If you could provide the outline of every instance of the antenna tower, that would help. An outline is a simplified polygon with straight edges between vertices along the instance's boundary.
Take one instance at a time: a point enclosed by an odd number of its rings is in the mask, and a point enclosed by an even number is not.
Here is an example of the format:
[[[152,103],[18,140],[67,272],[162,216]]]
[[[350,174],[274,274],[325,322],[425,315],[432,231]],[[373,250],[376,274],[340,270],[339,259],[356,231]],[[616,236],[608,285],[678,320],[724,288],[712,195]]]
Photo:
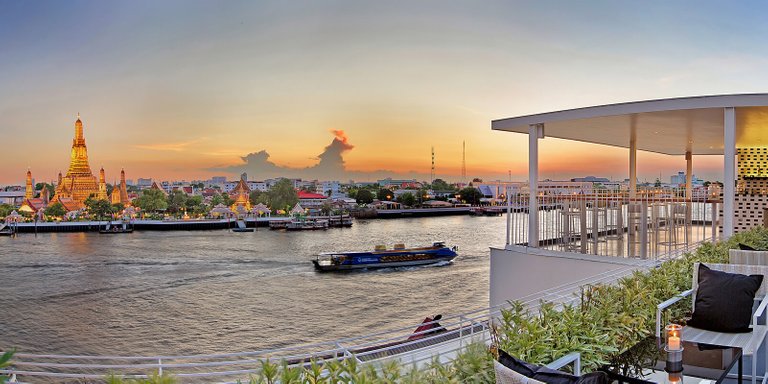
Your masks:
[[[434,146],[432,146],[431,149],[431,174],[430,185],[434,183],[435,175],[435,157]]]
[[[465,156],[466,152],[466,148],[465,141],[463,141],[462,163],[462,173],[461,175],[462,179],[462,183],[466,183],[466,160]]]

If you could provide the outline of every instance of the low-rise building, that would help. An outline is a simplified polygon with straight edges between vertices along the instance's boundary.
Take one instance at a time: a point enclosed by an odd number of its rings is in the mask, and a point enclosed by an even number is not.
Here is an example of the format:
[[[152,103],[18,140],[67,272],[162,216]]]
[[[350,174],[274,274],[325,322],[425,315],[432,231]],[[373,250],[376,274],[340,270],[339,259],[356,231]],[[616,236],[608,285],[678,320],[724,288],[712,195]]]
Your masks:
[[[19,206],[23,202],[25,195],[25,191],[21,189],[17,190],[7,191],[0,191],[0,203],[9,204],[15,206]]]
[[[307,208],[320,208],[325,203],[330,201],[329,197],[321,194],[313,193],[302,190],[299,190],[298,193],[299,203],[302,207]]]

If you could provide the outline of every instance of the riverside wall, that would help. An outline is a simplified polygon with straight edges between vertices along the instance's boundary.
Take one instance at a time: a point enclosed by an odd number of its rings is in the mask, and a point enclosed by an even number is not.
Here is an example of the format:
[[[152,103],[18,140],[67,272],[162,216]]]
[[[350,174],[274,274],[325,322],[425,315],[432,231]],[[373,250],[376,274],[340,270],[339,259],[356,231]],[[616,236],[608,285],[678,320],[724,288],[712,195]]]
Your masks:
[[[135,230],[165,231],[170,230],[217,230],[233,228],[237,226],[235,219],[178,220],[141,220],[137,219],[130,222]],[[459,207],[455,208],[390,209],[384,210],[369,209],[352,212],[350,216],[360,219],[386,219],[456,215],[465,215],[470,213],[470,207]],[[106,227],[109,221],[88,221],[76,222],[63,221],[59,222],[29,222],[13,224],[18,233],[72,232],[84,232],[97,231]],[[273,221],[290,221],[292,218],[282,217],[264,217],[260,218],[245,218],[246,227],[269,227],[269,223]],[[313,218],[326,219],[328,216],[318,216]]]

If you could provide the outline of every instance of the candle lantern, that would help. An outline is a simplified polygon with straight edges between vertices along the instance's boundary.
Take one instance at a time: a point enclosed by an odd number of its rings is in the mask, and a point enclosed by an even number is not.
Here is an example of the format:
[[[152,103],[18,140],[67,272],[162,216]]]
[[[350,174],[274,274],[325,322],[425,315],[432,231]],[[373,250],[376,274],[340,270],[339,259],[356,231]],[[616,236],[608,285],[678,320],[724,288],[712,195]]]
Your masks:
[[[677,324],[670,324],[665,327],[665,349],[667,353],[666,366],[666,371],[672,373],[678,373],[682,371],[682,354],[683,350],[682,341],[682,327]]]
[[[665,348],[668,352],[677,351],[683,351],[682,342],[682,327],[677,324],[671,324],[666,326],[665,330],[666,338]]]

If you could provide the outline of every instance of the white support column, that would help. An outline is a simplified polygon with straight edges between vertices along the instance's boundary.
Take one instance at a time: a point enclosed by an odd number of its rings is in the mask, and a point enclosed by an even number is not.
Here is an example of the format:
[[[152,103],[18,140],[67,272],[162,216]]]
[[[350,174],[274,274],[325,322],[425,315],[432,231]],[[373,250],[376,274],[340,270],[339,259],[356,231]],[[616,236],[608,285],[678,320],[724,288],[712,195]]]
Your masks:
[[[528,230],[528,247],[538,247],[539,240],[538,219],[538,180],[539,176],[538,171],[538,139],[543,136],[544,127],[543,124],[531,124],[529,127],[529,193],[528,216],[529,221]]]
[[[726,107],[724,111],[724,152],[723,205],[723,239],[727,239],[734,234],[734,229],[735,181],[736,180],[735,169],[735,129],[736,125],[735,116],[735,108],[731,107]]]
[[[637,148],[636,125],[636,115],[632,115],[631,118],[629,152],[629,178],[630,182],[629,187],[629,201],[627,207],[627,236],[628,240],[626,244],[627,248],[627,255],[631,256],[635,255],[634,245],[636,238],[636,221],[637,213],[633,211],[633,205],[638,203],[633,200],[637,198]]]
[[[691,149],[687,150],[685,155],[686,161],[686,200],[685,223],[684,227],[685,233],[685,243],[688,244],[690,239],[689,233],[692,226],[693,197],[692,182],[692,154]]]
[[[685,154],[686,164],[686,196],[685,194],[687,200],[692,200],[692,153],[689,149]]]
[[[637,149],[636,126],[636,116],[632,115],[632,121],[630,134],[629,161],[629,195],[630,199],[636,198],[637,186]]]

